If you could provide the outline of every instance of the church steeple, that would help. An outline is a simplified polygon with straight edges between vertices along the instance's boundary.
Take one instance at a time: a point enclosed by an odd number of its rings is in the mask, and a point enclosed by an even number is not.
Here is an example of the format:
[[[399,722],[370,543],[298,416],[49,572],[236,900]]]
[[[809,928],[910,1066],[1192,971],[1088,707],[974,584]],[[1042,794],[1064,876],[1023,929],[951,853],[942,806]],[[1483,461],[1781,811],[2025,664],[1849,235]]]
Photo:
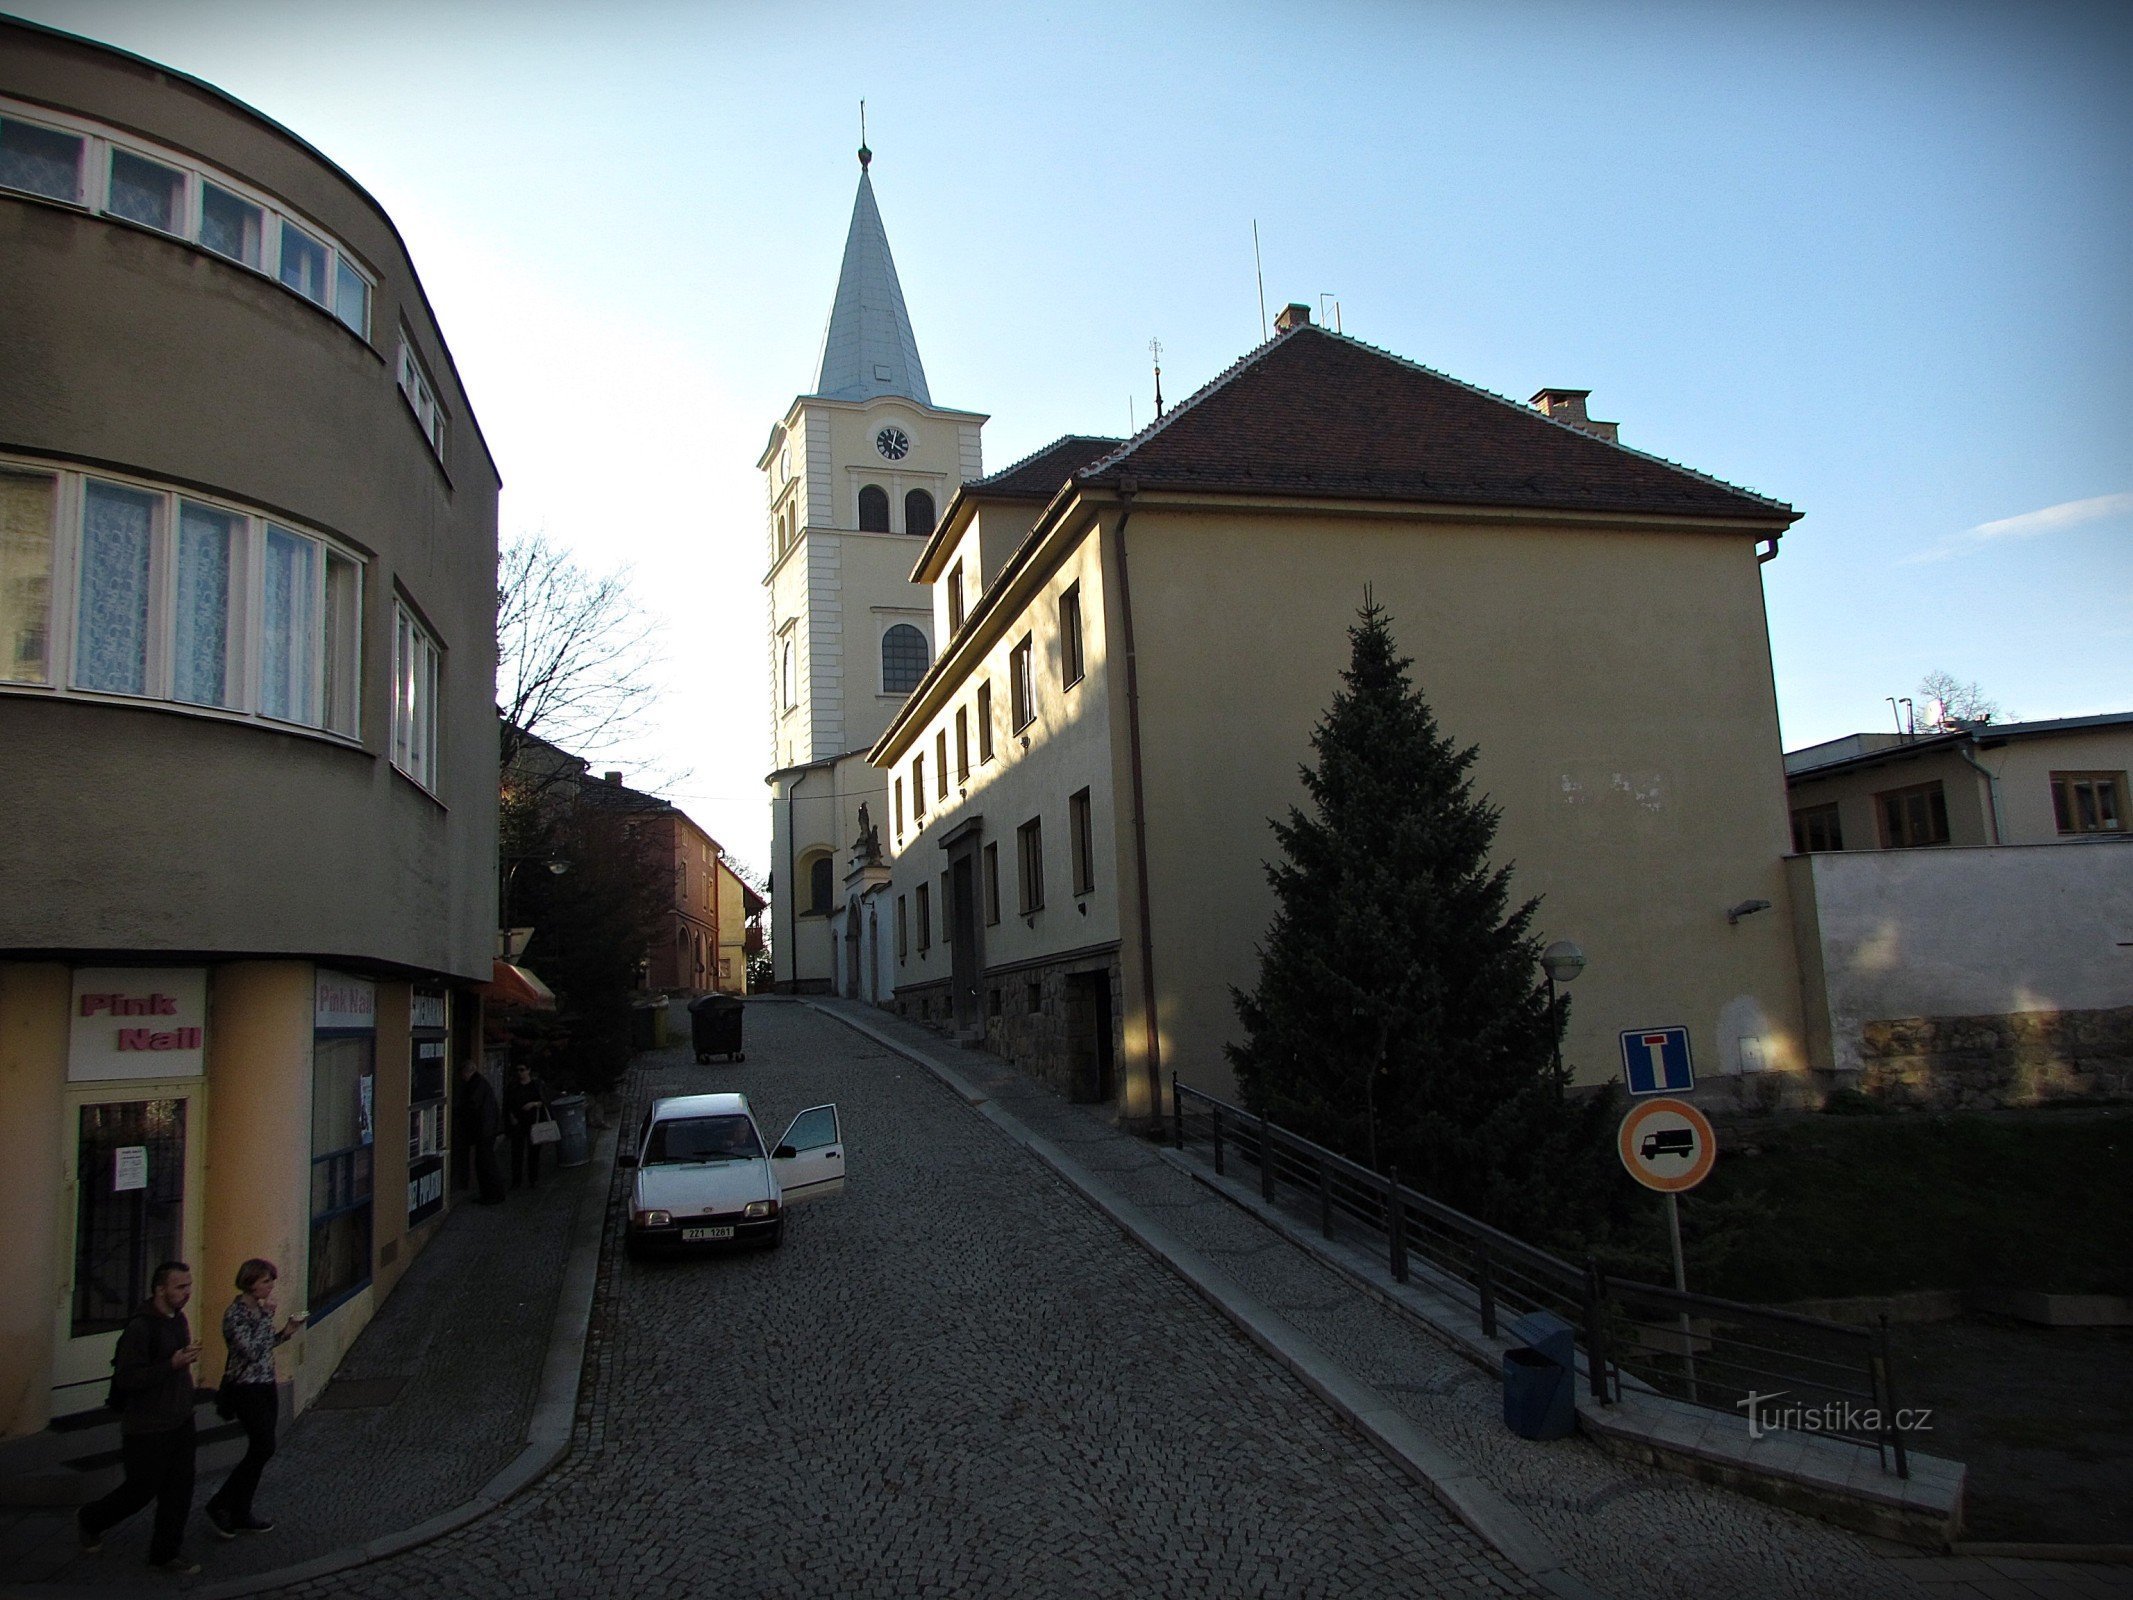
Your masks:
[[[838,286],[824,339],[814,394],[831,399],[863,401],[890,394],[932,405],[911,324],[871,185],[869,169],[872,153],[862,142],[859,154],[862,171],[845,247]]]

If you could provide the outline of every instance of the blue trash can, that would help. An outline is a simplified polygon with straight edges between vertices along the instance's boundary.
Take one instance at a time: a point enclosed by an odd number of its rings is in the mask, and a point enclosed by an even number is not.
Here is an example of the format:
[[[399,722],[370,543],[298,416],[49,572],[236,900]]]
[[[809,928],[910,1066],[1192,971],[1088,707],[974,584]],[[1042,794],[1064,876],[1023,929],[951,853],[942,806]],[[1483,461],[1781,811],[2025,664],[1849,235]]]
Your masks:
[[[1516,1344],[1504,1353],[1502,1364],[1504,1418],[1508,1429],[1524,1438],[1541,1440],[1565,1437],[1574,1430],[1575,1336],[1572,1326],[1551,1313],[1539,1311],[1511,1320],[1507,1329]]]
[[[567,1168],[585,1164],[590,1160],[590,1146],[585,1097],[582,1093],[570,1093],[554,1097],[549,1102],[551,1113],[559,1128],[560,1138],[557,1148],[559,1166]]]

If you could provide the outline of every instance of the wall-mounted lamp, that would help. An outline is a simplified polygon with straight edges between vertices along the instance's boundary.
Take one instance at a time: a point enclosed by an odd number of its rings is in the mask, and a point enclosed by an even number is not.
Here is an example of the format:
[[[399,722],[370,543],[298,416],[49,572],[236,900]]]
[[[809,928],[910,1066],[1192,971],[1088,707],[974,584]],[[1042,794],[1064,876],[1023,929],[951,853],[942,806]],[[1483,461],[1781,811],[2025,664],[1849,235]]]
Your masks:
[[[1725,916],[1730,926],[1737,924],[1743,917],[1772,908],[1772,902],[1766,899],[1747,899],[1728,908]]]

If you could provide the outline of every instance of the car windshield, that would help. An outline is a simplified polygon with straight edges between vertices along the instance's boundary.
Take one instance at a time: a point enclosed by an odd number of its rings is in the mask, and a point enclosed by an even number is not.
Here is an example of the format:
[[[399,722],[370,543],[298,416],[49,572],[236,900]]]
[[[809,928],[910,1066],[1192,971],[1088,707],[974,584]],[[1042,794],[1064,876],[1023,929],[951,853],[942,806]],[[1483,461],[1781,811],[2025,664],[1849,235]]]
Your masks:
[[[661,1120],[654,1125],[644,1158],[646,1164],[698,1163],[759,1158],[763,1152],[752,1121],[742,1114]]]

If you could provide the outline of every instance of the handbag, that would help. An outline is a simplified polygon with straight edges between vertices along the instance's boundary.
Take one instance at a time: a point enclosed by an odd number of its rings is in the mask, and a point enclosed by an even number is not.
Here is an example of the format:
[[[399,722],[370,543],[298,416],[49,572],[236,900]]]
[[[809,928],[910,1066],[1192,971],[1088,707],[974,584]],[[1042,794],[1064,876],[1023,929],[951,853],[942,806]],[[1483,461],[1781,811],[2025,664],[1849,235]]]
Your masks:
[[[233,1403],[234,1397],[229,1368],[226,1367],[225,1373],[216,1393],[214,1408],[217,1416],[224,1421],[235,1421],[238,1414]]]
[[[539,1117],[527,1126],[528,1145],[537,1146],[551,1145],[560,1143],[560,1130],[545,1104],[540,1107]]]

